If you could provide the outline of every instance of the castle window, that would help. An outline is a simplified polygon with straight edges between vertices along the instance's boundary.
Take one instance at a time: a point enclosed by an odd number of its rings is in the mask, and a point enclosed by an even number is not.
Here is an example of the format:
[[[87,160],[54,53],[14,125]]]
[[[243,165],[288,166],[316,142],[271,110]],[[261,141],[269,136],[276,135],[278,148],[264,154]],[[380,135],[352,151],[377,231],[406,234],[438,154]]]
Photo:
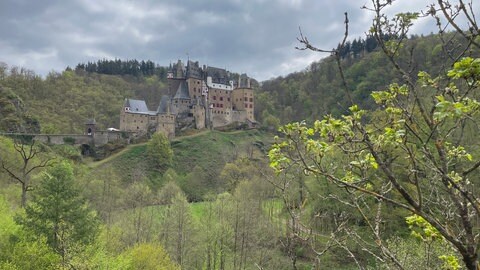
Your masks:
[[[245,96],[244,101],[247,101],[249,99],[246,97]]]
[[[250,98],[249,101],[252,102],[253,102],[253,98]]]
[[[132,121],[135,123],[136,123],[136,120]]]
[[[218,98],[221,100],[219,101],[223,101],[223,97]]]
[[[216,96],[213,96],[213,100],[216,100]]]
[[[230,101],[230,97],[229,98],[228,96],[227,101]]]
[[[253,108],[252,103],[251,105],[250,103],[249,108]]]

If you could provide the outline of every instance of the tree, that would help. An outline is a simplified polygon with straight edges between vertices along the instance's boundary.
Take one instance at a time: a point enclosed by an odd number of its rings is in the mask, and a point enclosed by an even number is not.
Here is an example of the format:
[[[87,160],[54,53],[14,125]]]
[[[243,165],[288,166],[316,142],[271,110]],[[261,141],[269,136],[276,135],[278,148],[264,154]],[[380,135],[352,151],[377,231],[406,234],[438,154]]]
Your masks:
[[[125,233],[125,237],[128,237],[127,241],[130,245],[144,242],[149,239],[152,226],[153,212],[152,208],[148,209],[146,206],[152,203],[152,192],[145,182],[137,181],[128,186],[129,192],[125,196],[125,207],[130,210],[131,213],[130,218],[124,220],[129,223],[124,226],[129,229],[129,233]]]
[[[180,269],[170,258],[166,252],[161,245],[157,244],[143,243],[144,244],[139,244],[125,252],[130,259],[130,265],[125,269],[130,269],[159,270],[175,270]]]
[[[45,152],[32,138],[25,137],[20,135],[19,138],[15,139],[13,143],[13,149],[20,158],[20,162],[16,162],[16,160],[10,158],[6,159],[4,155],[0,156],[0,162],[3,170],[12,178],[21,184],[22,193],[21,198],[21,206],[25,208],[27,201],[27,192],[32,189],[31,178],[31,174],[35,171],[48,166],[53,162],[53,158],[43,157],[38,161],[36,161],[36,157],[38,157]]]
[[[195,260],[195,256],[191,256],[191,253],[193,244],[192,237],[193,233],[192,218],[190,207],[183,193],[177,193],[175,197],[171,200],[171,204],[166,207],[162,217],[162,222],[160,230],[160,239],[163,245],[178,265],[183,268],[190,268],[189,263]],[[190,253],[190,257],[186,255]]]
[[[170,143],[168,139],[164,134],[160,133],[155,133],[147,144],[147,155],[154,169],[162,173],[164,172],[171,166],[173,158],[173,151],[171,148]]]
[[[4,132],[21,132],[36,133],[40,131],[40,126],[38,120],[33,117],[27,113],[23,100],[14,92],[8,88],[4,88],[1,84],[0,87],[0,130]]]
[[[270,152],[271,166],[279,172],[298,166],[305,172],[337,186],[349,195],[347,203],[352,211],[360,212],[375,241],[365,245],[378,260],[391,260],[397,268],[403,269],[402,264],[385,241],[381,228],[385,204],[409,213],[406,221],[417,237],[435,237],[454,248],[460,255],[466,268],[471,270],[480,268],[478,251],[480,244],[479,225],[480,207],[478,170],[480,166],[479,149],[475,136],[478,132],[480,105],[477,93],[480,87],[480,58],[467,57],[470,51],[478,51],[480,47],[475,41],[480,34],[471,3],[467,6],[460,0],[458,5],[452,5],[447,1],[438,1],[440,8],[431,5],[430,15],[437,17],[440,11],[450,23],[455,23],[455,17],[460,13],[468,18],[470,29],[469,34],[455,27],[465,38],[457,50],[446,49],[447,71],[438,77],[433,77],[425,72],[416,73],[411,69],[412,63],[399,61],[399,56],[403,53],[413,52],[414,48],[404,50],[407,32],[419,14],[415,13],[398,14],[391,21],[382,11],[393,2],[374,0],[372,8],[367,8],[376,14],[371,30],[379,45],[398,73],[402,75],[403,83],[391,83],[386,90],[373,92],[372,96],[378,107],[372,110],[361,110],[350,97],[352,105],[348,114],[338,118],[329,115],[309,126],[304,123],[292,123],[280,128],[285,137],[276,143]],[[301,33],[300,41],[308,50],[323,51],[311,45]],[[454,255],[446,254],[443,258],[452,268],[456,264]],[[374,213],[365,198],[373,199],[376,203]],[[344,78],[344,89],[349,96],[347,82]],[[447,42],[442,45],[446,48],[452,45]],[[385,36],[392,37],[387,42]],[[341,77],[343,72],[339,63]]]
[[[219,195],[218,195],[215,201],[211,200],[205,202],[205,212],[201,217],[200,223],[201,237],[202,237],[201,242],[204,246],[204,258],[205,256],[204,268],[208,270],[215,269],[230,269],[227,260],[227,256],[229,253],[229,246],[231,245],[232,233],[233,233],[232,228],[228,222],[228,216],[231,211],[232,205],[232,199],[230,193],[224,193]]]
[[[35,193],[31,203],[26,206],[25,211],[25,215],[18,218],[18,223],[31,232],[34,237],[46,237],[48,245],[56,251],[61,256],[64,265],[68,265],[71,255],[96,239],[99,223],[95,214],[88,206],[85,200],[81,197],[78,189],[75,185],[73,170],[70,164],[64,161],[49,168],[42,176],[41,182]]]
[[[60,260],[58,254],[54,253],[46,243],[45,238],[41,238],[33,241],[30,241],[27,234],[21,230],[19,225],[15,223],[13,213],[10,208],[10,207],[4,198],[0,195],[0,216],[2,217],[0,220],[0,269],[26,269],[30,270],[37,269],[58,269],[58,264]]]

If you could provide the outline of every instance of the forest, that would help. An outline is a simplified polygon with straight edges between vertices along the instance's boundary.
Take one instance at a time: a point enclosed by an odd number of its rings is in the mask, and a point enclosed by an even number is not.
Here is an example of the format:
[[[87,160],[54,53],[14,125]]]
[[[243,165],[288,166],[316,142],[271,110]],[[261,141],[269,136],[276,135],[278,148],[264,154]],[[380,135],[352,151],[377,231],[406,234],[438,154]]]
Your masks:
[[[0,164],[0,269],[363,269],[479,269],[480,227],[479,146],[480,31],[473,15],[472,3],[440,1],[425,15],[438,22],[439,33],[424,36],[410,35],[409,31],[422,14],[404,13],[389,17],[384,13],[392,1],[372,1],[373,22],[367,37],[345,37],[334,50],[326,51],[313,45],[300,31],[298,49],[329,52],[329,56],[311,64],[302,71],[255,84],[255,118],[262,125],[256,130],[185,130],[171,142],[158,132],[132,141],[112,142],[85,155],[74,144],[53,145],[36,142],[26,133],[69,134],[83,132],[85,119],[95,118],[100,129],[117,126],[124,97],[144,98],[152,109],[167,91],[166,68],[147,60],[100,60],[49,74],[44,78],[25,68],[0,64]],[[464,30],[455,23],[459,14],[467,18],[470,29]]]

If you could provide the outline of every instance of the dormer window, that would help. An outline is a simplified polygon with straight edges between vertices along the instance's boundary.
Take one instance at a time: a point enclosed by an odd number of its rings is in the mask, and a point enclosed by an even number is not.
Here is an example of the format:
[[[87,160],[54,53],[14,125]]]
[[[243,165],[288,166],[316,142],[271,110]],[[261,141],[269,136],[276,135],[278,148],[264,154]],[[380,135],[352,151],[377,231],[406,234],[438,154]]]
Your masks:
[[[130,107],[125,107],[125,111],[130,111]]]

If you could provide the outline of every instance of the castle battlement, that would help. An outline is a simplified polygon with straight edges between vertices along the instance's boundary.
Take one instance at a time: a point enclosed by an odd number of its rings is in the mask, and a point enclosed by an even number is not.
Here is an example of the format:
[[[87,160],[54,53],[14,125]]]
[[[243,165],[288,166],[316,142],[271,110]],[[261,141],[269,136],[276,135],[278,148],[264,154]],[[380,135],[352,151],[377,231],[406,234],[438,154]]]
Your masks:
[[[200,66],[198,62],[188,61],[186,66],[180,60],[175,64],[170,66],[167,75],[170,95],[162,97],[157,111],[149,111],[144,100],[126,99],[120,115],[120,131],[147,132],[153,131],[162,132],[171,139],[175,136],[175,130],[179,128],[194,128],[199,129],[220,127],[235,123],[255,123],[254,116],[254,95],[250,79],[245,73],[234,79],[231,73],[224,69],[214,67]]]

